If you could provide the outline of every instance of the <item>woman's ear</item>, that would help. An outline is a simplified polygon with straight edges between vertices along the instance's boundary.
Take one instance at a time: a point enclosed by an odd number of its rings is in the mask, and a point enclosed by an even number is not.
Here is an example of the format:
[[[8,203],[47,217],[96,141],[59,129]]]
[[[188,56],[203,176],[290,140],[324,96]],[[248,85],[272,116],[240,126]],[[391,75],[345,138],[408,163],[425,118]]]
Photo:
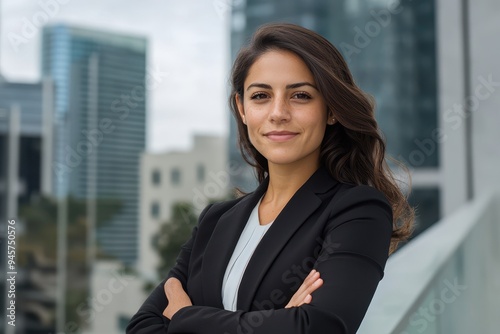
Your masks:
[[[327,114],[327,123],[328,125],[332,125],[337,122],[337,121],[333,115],[333,114],[330,110]]]
[[[328,125],[332,125],[336,123],[338,121],[333,117],[329,118],[328,117],[327,123]]]
[[[239,113],[243,123],[246,125],[246,122],[244,110],[243,103],[242,99],[241,99],[239,93],[235,94],[235,99],[238,110]]]

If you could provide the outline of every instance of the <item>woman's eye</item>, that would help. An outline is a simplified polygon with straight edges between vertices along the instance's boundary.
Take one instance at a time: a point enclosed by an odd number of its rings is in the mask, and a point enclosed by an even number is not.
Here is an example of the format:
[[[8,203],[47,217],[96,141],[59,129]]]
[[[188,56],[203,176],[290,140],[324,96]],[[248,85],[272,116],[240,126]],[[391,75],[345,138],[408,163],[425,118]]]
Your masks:
[[[251,99],[255,100],[259,100],[263,99],[267,97],[267,95],[263,93],[256,93],[251,96]]]
[[[310,99],[311,97],[308,93],[302,92],[301,92],[294,94],[293,97],[299,99]]]

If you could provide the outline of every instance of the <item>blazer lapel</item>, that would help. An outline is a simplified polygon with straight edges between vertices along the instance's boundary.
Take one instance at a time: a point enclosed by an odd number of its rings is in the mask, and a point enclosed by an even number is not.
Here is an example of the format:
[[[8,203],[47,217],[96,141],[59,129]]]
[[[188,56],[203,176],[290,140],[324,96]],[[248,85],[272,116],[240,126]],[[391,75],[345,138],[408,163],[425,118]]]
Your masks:
[[[238,292],[237,305],[237,310],[250,310],[253,299],[263,278],[274,261],[288,241],[296,231],[319,206],[322,202],[317,194],[323,193],[329,190],[338,182],[330,176],[328,171],[324,167],[320,167],[293,196],[275,220],[256,248],[247,266],[241,281],[240,288]]]
[[[238,310],[250,310],[251,303],[261,281],[278,254],[295,232],[305,221],[321,204],[321,199],[315,194],[325,192],[338,182],[330,177],[326,168],[320,167],[298,191],[293,196],[273,223],[256,248],[248,264],[242,279],[238,293],[237,306]],[[223,277],[233,251],[253,209],[266,190],[268,185],[267,178],[255,191],[244,198],[231,209],[221,216],[206,248],[202,266],[202,275],[203,295],[205,304],[223,309],[221,293]]]
[[[268,181],[267,177],[258,187],[255,191],[246,196],[234,206],[220,217],[205,250],[203,257],[202,268],[202,285],[203,297],[205,304],[223,309],[222,296],[222,286],[224,274],[235,247],[253,209],[261,197],[267,189]]]

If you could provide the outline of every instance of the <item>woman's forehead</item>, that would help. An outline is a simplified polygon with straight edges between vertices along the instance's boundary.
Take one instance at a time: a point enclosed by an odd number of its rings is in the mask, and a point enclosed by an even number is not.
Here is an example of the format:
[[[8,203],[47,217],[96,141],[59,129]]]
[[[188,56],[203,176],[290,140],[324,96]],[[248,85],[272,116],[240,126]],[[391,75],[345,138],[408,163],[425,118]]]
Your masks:
[[[258,57],[254,63],[250,67],[245,80],[245,87],[247,87],[251,84],[257,82],[266,84],[272,86],[284,86],[294,84],[301,82],[307,82],[314,85],[314,78],[310,70],[301,58],[295,54],[289,51],[279,50],[273,50],[265,53]]]

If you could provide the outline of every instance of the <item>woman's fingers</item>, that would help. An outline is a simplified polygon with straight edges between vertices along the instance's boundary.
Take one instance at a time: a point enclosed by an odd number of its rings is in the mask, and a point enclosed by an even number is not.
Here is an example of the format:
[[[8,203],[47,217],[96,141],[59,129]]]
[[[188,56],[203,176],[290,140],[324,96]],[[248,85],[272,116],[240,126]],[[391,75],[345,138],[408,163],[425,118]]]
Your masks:
[[[299,288],[297,292],[298,293],[300,294],[304,292],[309,286],[313,284],[315,280],[317,280],[319,277],[319,272],[313,269],[305,279],[303,283]]]
[[[320,273],[313,269],[304,280],[302,284],[296,292],[292,297],[290,301],[285,307],[286,308],[293,307],[297,307],[305,303],[309,304],[312,300],[312,293],[318,289],[323,284],[323,280],[319,277]]]
[[[304,284],[304,289],[300,294],[298,299],[300,304],[296,306],[298,306],[302,305],[304,303],[309,303],[312,299],[312,293],[322,286],[323,282],[324,281],[320,278],[319,277],[319,273],[318,275],[314,275],[312,280],[311,280],[306,284]]]
[[[166,297],[168,301],[167,307],[163,310],[163,315],[169,319],[181,308],[185,306],[193,305],[190,298],[183,288],[182,283],[178,279],[174,278],[169,278],[164,285],[164,289]]]
[[[312,297],[311,293],[313,292],[322,285],[323,281],[322,279],[317,279],[314,283],[310,283],[308,284],[304,283],[300,290],[296,292],[287,305],[286,308],[291,307],[297,307],[305,303],[310,303],[312,299]]]
[[[309,294],[316,290],[318,287],[317,285],[319,281],[323,281],[320,277],[320,273],[314,270],[313,270],[310,275],[308,275],[301,286],[297,292],[304,297],[308,294]]]

